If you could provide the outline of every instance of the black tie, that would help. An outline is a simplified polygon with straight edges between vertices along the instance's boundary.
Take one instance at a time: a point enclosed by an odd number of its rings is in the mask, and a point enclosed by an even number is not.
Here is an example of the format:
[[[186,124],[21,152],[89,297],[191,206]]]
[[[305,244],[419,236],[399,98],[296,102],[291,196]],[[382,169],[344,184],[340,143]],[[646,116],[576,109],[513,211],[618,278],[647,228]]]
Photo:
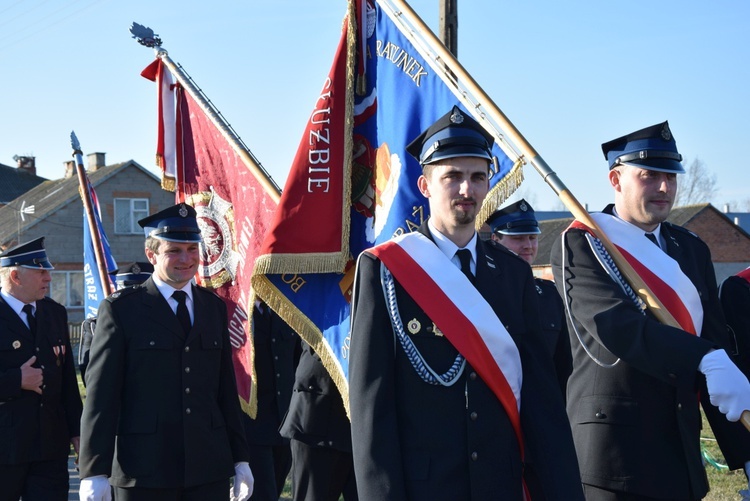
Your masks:
[[[460,249],[455,252],[460,262],[461,270],[468,279],[473,283],[474,277],[471,271],[471,254],[470,250],[466,249]]]
[[[172,297],[177,301],[178,305],[176,311],[176,315],[182,327],[185,334],[188,334],[191,328],[191,322],[189,312],[186,303],[187,294],[184,291],[178,290],[174,291]]]
[[[652,233],[645,233],[645,236],[651,241],[658,247],[661,248],[654,234]]]
[[[28,323],[29,329],[31,333],[35,338],[36,335],[37,327],[36,320],[32,312],[33,308],[32,304],[25,304],[21,310],[26,314]]]

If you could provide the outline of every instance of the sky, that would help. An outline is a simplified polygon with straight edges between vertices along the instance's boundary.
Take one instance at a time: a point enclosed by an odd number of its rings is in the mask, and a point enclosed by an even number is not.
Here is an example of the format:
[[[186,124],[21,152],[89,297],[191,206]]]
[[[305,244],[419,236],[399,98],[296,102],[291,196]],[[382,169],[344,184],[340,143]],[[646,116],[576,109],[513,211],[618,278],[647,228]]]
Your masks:
[[[154,52],[132,40],[128,29],[134,21],[151,28],[160,36],[171,59],[182,66],[225,117],[274,180],[282,188],[312,108],[333,60],[346,7],[346,0],[213,0],[209,2],[161,0],[3,0],[0,6],[0,163],[14,166],[13,156],[35,156],[38,175],[55,180],[63,176],[65,162],[71,158],[70,133],[74,129],[85,154],[104,151],[107,164],[133,160],[155,173],[156,121],[156,89],[139,74],[154,58]],[[750,2],[718,0],[712,2],[688,0],[586,0],[567,2],[544,0],[458,0],[458,60],[583,205],[599,211],[612,199],[601,143],[667,119],[686,164],[698,158],[716,177],[717,195],[710,202],[722,209],[750,211],[750,180],[743,151],[747,150],[750,114]],[[513,198],[525,197],[537,210],[561,210],[564,206],[531,166],[525,167],[525,181]],[[409,4],[434,32],[439,32],[439,0],[411,0]]]

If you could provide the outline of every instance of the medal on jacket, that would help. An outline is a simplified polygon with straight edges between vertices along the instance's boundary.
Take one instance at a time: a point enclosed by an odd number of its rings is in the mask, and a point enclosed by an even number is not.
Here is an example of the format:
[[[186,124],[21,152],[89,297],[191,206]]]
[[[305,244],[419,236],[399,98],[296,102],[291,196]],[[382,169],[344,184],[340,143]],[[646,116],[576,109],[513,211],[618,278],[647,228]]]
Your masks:
[[[19,349],[21,346],[21,342],[18,340],[14,340],[12,344],[12,347],[15,349]]]

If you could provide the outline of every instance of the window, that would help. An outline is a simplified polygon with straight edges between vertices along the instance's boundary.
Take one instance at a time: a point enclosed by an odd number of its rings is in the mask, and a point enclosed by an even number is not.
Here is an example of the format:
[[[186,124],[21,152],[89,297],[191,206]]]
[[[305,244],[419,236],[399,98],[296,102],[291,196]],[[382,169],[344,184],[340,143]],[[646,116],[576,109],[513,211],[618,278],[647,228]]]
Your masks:
[[[138,224],[138,220],[145,218],[149,215],[149,199],[138,199],[114,198],[115,220],[115,234],[142,234],[142,230]]]
[[[68,308],[82,308],[84,305],[84,275],[82,271],[51,271],[50,297],[57,302]]]

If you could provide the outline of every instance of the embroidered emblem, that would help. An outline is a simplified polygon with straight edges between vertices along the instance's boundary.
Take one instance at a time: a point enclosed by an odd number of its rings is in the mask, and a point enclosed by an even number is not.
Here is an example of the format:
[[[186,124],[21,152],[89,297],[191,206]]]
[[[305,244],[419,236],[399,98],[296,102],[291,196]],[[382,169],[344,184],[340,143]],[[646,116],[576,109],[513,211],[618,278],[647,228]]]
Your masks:
[[[522,202],[519,206],[520,211],[525,212],[528,210],[528,207],[525,202]]]
[[[458,109],[457,109],[451,114],[450,119],[450,121],[455,124],[459,124],[463,123],[464,119],[464,117]]]
[[[188,212],[184,204],[181,204],[180,208],[178,212],[180,216],[184,218],[187,217],[188,213]]]
[[[543,290],[542,289],[539,285],[535,285],[536,289],[538,294],[541,295],[543,294]]]
[[[670,141],[672,137],[671,132],[667,124],[665,123],[661,131],[661,137],[666,141]]]
[[[407,324],[407,328],[410,333],[413,334],[417,334],[421,329],[421,323],[415,318],[414,318]]]
[[[12,347],[15,349],[19,349],[21,346],[21,342],[18,340],[14,340],[12,344]]]
[[[441,330],[437,327],[437,325],[433,322],[432,328],[435,336],[443,337],[444,335]]]

